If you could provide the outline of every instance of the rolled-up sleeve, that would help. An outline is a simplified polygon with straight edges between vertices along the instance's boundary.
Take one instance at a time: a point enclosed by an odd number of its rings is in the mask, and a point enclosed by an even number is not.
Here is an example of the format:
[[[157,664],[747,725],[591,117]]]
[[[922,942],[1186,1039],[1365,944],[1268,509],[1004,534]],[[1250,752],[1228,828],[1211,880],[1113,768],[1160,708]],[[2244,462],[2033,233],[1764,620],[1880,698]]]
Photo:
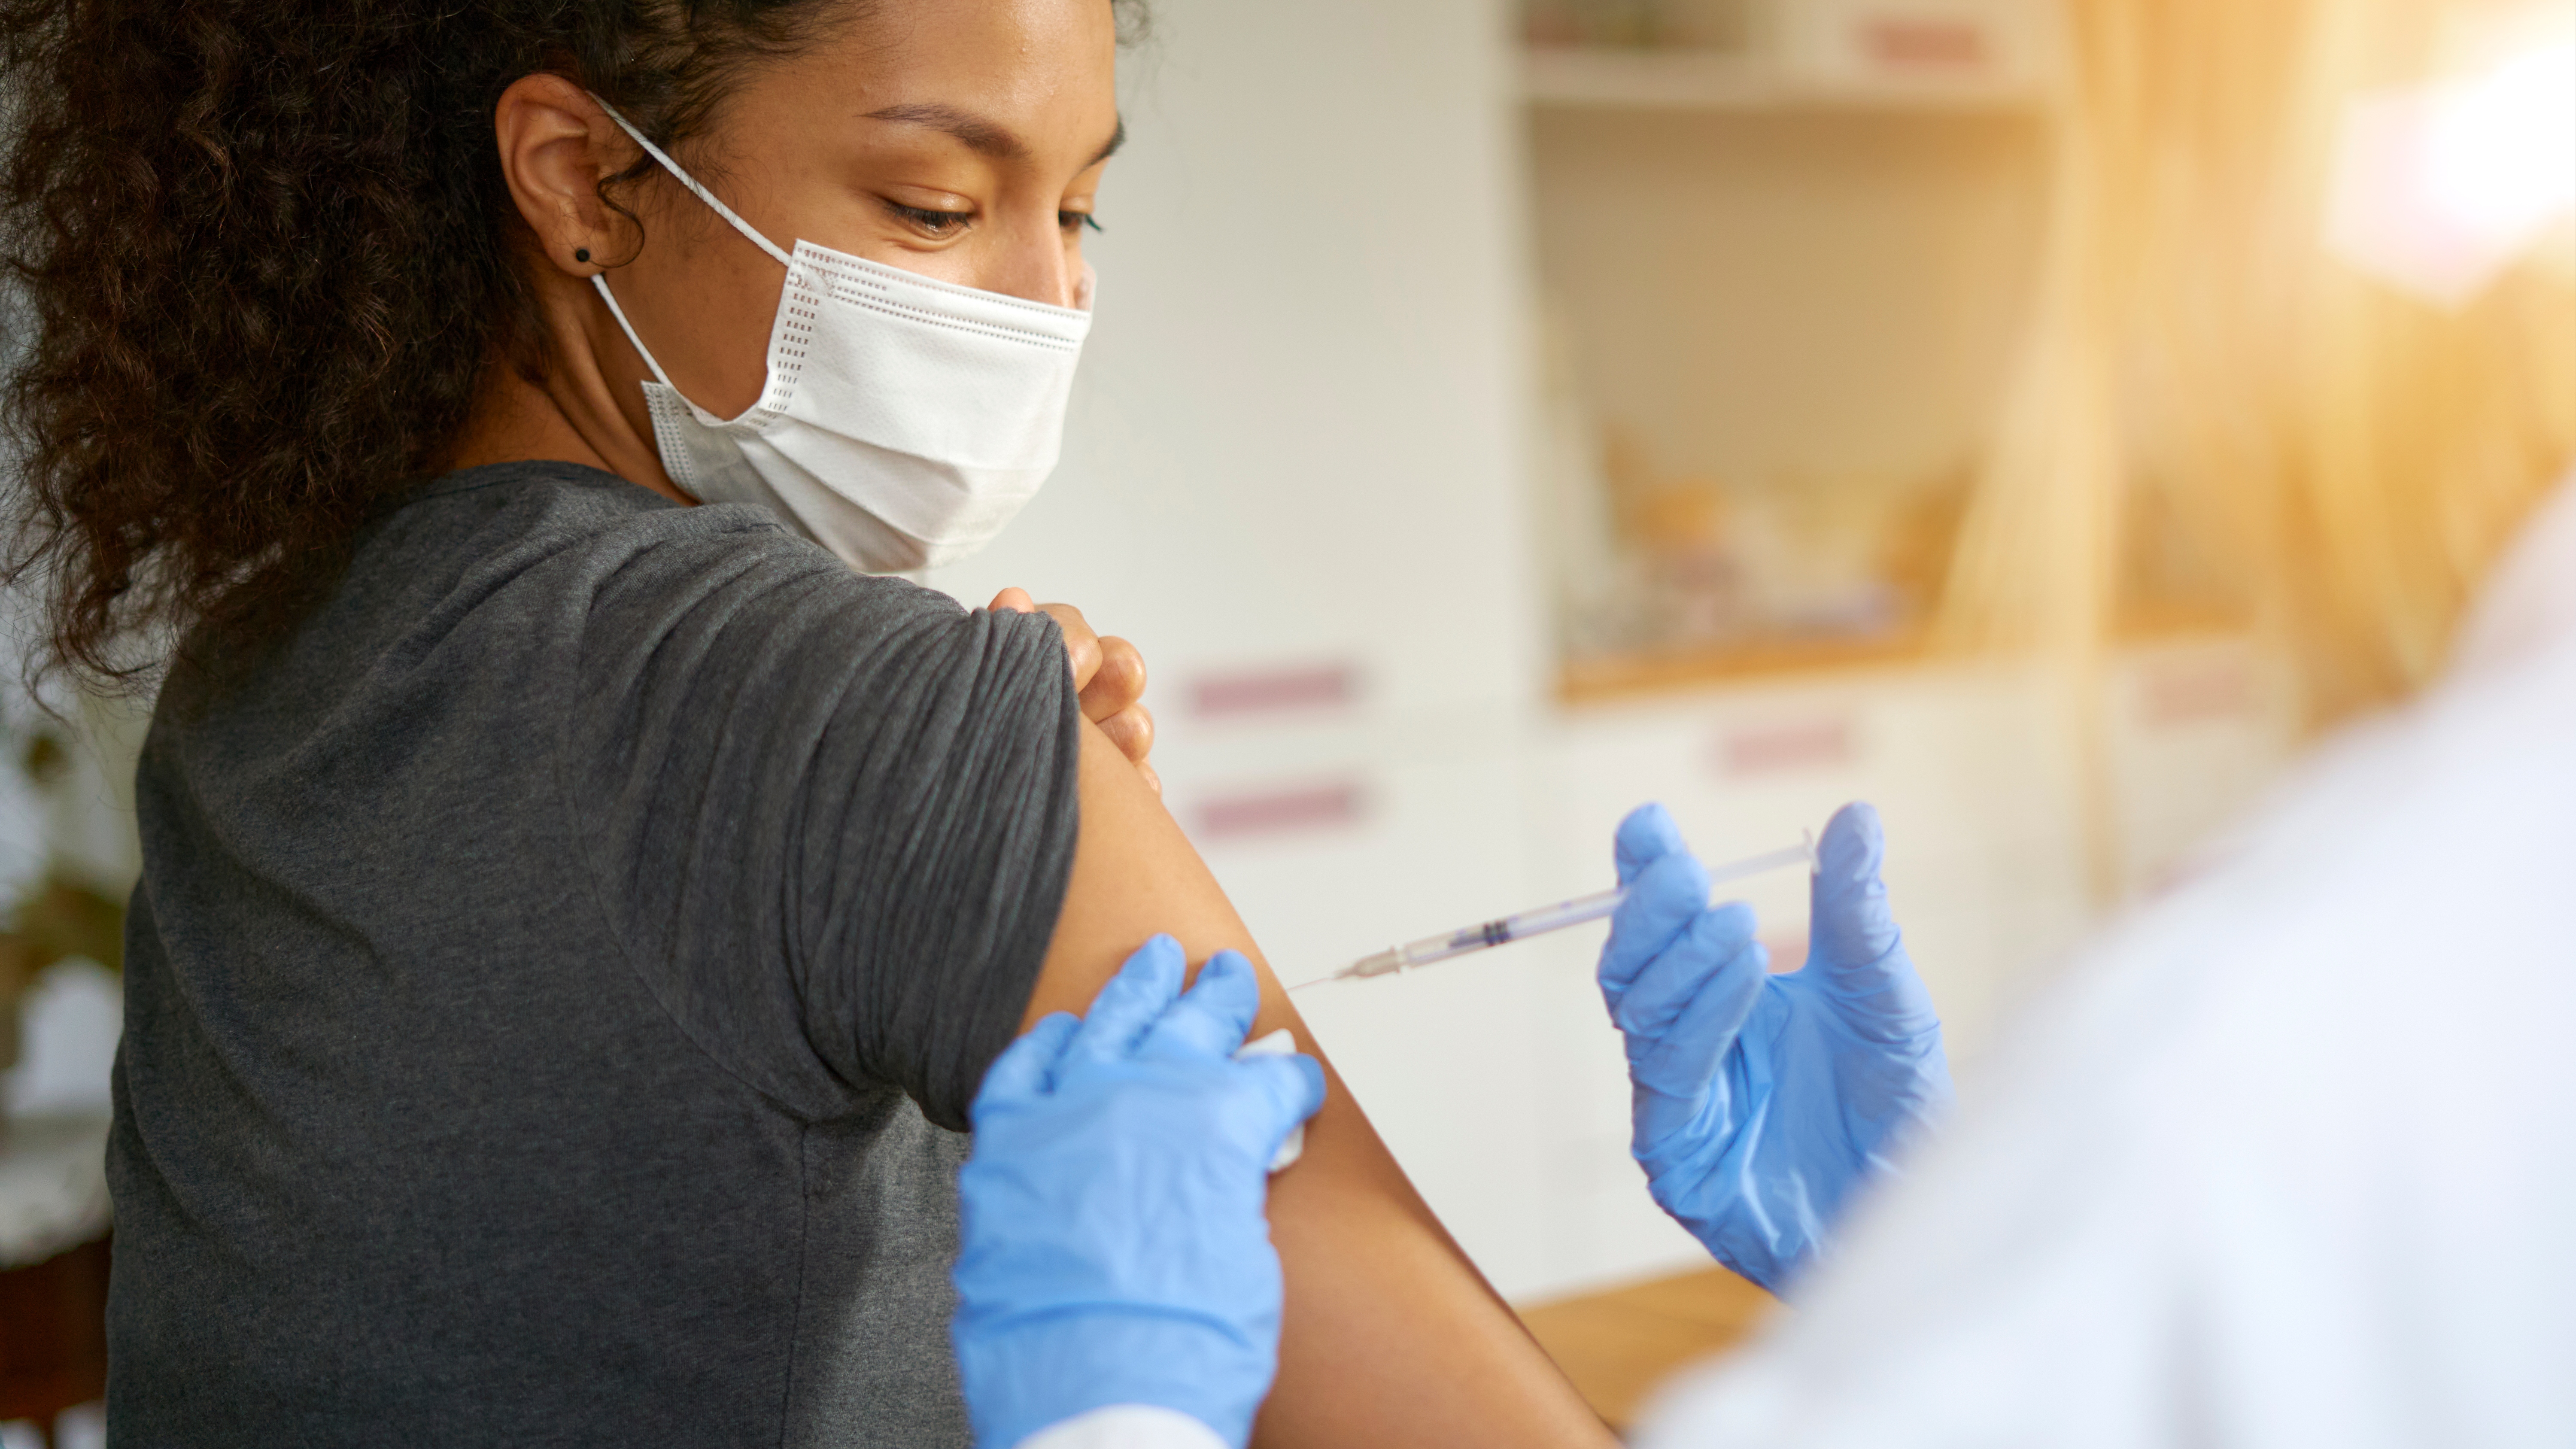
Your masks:
[[[959,1131],[984,1069],[1017,1030],[1062,905],[1077,831],[1078,710],[1061,634],[1047,615],[964,611],[946,596],[897,580],[856,577],[819,551],[760,528],[709,529],[640,550],[600,583],[581,652],[583,680],[568,746],[567,788],[582,816],[603,903],[633,961],[685,1030],[733,1069],[796,1110],[827,1116],[882,1086],[900,1087],[936,1123]]]

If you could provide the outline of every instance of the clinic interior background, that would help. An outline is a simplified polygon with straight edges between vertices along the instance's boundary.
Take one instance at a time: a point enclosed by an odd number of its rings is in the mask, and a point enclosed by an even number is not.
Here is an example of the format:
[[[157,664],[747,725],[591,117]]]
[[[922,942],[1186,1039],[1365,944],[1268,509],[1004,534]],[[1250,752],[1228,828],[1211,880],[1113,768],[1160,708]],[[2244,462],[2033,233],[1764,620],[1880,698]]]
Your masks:
[[[1611,827],[1630,805],[1661,799],[1712,861],[1793,843],[1851,798],[1883,811],[1891,892],[1972,1093],[1981,1054],[2089,927],[2179,874],[2272,779],[2303,731],[2293,677],[2247,618],[2238,582],[2178,531],[2138,522],[2098,636],[2001,650],[1952,626],[1987,483],[2048,240],[2058,48],[2045,0],[1156,0],[1154,33],[1122,66],[1129,140],[1101,195],[1098,311],[1059,473],[999,544],[928,581],[973,604],[1016,584],[1138,642],[1150,664],[1166,800],[1291,983],[1397,941],[1609,885]],[[1628,1156],[1625,1068],[1588,976],[1599,926],[1399,978],[1304,992],[1300,1006],[1417,1183],[1501,1291],[1525,1301],[1702,1262],[1701,1250],[1653,1207]],[[13,1112],[103,1109],[94,1063],[114,1038],[113,915],[135,871],[125,783],[140,725],[130,708],[66,700],[76,730],[52,723],[14,704],[0,852],[14,923],[0,988],[32,1028],[9,1081]],[[1749,884],[1781,967],[1804,951],[1803,880],[1776,876]]]

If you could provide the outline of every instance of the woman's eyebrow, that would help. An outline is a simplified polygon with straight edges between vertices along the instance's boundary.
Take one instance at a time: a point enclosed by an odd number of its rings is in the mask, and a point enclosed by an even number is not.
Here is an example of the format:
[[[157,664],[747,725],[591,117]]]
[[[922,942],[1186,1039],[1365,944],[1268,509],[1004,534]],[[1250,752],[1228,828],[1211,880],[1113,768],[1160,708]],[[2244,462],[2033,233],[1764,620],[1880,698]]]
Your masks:
[[[977,153],[1003,160],[1025,160],[1029,151],[1024,141],[1008,128],[960,108],[938,103],[900,104],[868,113],[865,118],[921,126],[950,135]]]
[[[864,118],[925,127],[949,135],[979,154],[1007,161],[1025,161],[1030,153],[1025,140],[1007,127],[963,109],[940,103],[911,103],[887,107],[867,113]],[[1122,116],[1111,136],[1093,156],[1084,169],[1108,159],[1124,142],[1126,135]]]
[[[1085,170],[1108,159],[1122,147],[1127,137],[1122,115],[1118,120],[1111,136],[1086,164]]]

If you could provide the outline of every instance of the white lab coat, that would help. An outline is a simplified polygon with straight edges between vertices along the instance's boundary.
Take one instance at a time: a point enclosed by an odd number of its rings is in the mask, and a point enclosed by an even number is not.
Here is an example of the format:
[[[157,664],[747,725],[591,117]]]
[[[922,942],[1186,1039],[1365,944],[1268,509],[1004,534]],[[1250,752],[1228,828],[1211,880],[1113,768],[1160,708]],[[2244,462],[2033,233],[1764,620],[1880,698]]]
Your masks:
[[[1755,1347],[1685,1379],[1650,1414],[1640,1449],[2182,1449],[2576,1446],[2576,478],[2527,528],[2481,604],[2450,677],[2407,709],[2350,731],[2311,760],[2192,882],[2136,914],[2021,1023],[1969,1105],[1906,1175],[1859,1209],[1843,1247],[1792,1295],[1796,1307]],[[1027,1449],[1212,1449],[1216,1436],[1181,1415],[1108,1409],[1038,1437]]]
[[[1842,1250],[1792,1295],[1797,1307],[1760,1345],[1671,1392],[1638,1442],[1647,1449],[2173,1447],[2576,1446],[2576,479],[2532,523],[2491,585],[2447,679],[2407,709],[2349,732],[2310,761],[2204,872],[2118,929],[2014,1035],[1979,1096],[1908,1175],[1862,1209]]]

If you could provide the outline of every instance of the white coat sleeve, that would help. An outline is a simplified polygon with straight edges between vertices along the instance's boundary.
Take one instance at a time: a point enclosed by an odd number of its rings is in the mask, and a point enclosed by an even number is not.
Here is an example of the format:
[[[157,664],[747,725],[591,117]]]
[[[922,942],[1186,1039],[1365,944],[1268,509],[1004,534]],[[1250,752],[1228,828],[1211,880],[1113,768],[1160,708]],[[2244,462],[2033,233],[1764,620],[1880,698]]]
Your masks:
[[[1140,1405],[1115,1405],[1092,1410],[1052,1426],[1022,1441],[1015,1449],[1229,1449],[1215,1431],[1193,1417],[1166,1408]]]

